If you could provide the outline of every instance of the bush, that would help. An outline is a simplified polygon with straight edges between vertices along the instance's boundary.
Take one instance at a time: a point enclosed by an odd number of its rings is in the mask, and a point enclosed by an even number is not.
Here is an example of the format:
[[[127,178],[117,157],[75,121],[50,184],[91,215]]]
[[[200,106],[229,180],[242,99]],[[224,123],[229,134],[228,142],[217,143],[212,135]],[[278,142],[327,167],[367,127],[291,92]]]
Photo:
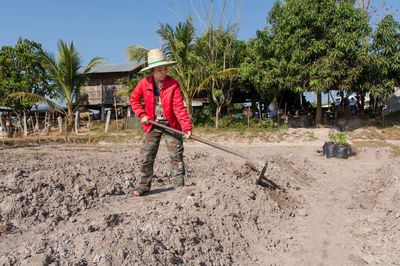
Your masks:
[[[213,105],[211,104],[210,104],[200,109],[195,109],[193,114],[192,121],[195,127],[196,126],[211,126],[215,125],[215,116],[212,114],[215,114],[215,109]]]

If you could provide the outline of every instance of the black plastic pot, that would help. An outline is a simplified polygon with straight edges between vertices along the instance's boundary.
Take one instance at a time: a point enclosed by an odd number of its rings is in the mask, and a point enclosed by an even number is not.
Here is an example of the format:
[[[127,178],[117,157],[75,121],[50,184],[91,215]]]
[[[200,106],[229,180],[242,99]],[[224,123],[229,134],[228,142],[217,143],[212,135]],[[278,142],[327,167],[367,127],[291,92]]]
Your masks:
[[[331,158],[336,156],[335,155],[336,144],[335,144],[332,142],[325,142],[324,146],[323,147],[323,153],[327,158]]]
[[[334,154],[336,158],[348,159],[346,158],[348,158],[349,150],[349,146],[347,145],[336,145]]]

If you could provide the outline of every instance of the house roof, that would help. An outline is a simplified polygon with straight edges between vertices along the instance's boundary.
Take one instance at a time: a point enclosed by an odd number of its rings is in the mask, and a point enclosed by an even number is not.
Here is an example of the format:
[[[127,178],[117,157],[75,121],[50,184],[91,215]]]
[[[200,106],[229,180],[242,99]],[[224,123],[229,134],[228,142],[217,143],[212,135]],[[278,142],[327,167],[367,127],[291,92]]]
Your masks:
[[[137,63],[127,62],[129,63],[113,64],[102,64],[95,67],[91,69],[88,73],[91,74],[105,73],[122,72],[129,72],[137,69],[141,67],[143,63]],[[83,68],[80,68],[78,72],[83,74]]]

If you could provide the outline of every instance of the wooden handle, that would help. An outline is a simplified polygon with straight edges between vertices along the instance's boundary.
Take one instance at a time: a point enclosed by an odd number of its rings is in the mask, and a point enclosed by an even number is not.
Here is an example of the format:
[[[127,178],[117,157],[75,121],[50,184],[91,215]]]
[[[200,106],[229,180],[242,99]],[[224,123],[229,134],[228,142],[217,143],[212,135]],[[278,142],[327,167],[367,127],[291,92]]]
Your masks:
[[[228,148],[220,145],[216,143],[209,141],[193,135],[191,135],[191,139],[200,142],[218,149],[232,154],[247,160],[252,161],[254,161],[248,155]],[[155,126],[168,130],[168,131],[182,135],[185,135],[186,133],[182,131],[166,126],[151,120],[148,120],[149,123]]]

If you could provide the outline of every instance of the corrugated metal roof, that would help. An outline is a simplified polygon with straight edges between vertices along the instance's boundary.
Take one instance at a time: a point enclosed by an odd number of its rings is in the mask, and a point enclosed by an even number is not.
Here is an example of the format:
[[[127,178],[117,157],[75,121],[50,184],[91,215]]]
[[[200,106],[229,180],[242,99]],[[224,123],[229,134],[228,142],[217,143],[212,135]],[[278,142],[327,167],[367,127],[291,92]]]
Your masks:
[[[129,72],[134,70],[138,68],[143,64],[141,63],[137,63],[127,62],[129,63],[113,64],[105,64],[99,65],[94,68],[90,71],[88,72],[89,74],[102,73],[122,72]],[[81,73],[83,72],[83,68],[82,68],[77,72]]]

